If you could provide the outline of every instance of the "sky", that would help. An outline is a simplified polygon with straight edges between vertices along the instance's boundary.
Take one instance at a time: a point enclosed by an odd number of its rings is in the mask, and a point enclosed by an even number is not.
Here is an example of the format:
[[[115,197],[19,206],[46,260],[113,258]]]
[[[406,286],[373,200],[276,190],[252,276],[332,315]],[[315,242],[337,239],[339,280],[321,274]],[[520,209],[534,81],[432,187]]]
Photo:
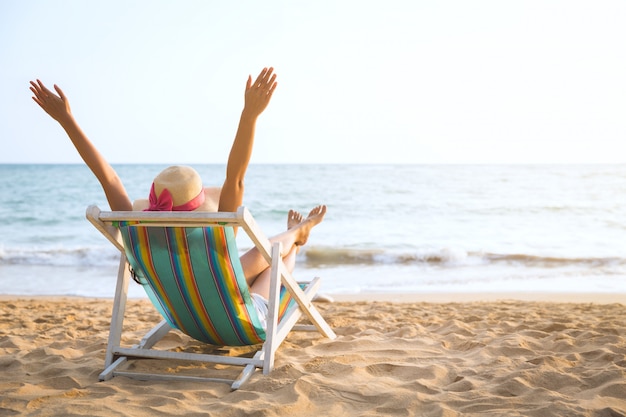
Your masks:
[[[271,103],[258,121],[253,163],[626,163],[626,1],[545,0],[441,1],[412,0],[222,1],[109,0],[105,2],[74,0],[1,0],[0,5],[0,163],[80,163],[80,159],[63,130],[32,101],[28,81],[38,78],[51,87],[55,82],[63,89],[83,130],[111,163],[225,163],[243,106],[243,93],[248,75],[255,77],[264,66],[274,66],[279,82]]]

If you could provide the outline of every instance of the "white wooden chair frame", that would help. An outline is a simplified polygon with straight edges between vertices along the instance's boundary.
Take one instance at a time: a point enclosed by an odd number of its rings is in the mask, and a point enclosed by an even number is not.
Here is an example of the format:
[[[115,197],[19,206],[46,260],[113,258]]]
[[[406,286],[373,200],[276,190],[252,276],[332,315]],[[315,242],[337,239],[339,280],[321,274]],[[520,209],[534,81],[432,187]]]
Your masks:
[[[229,383],[233,389],[237,389],[250,378],[257,368],[261,368],[264,374],[268,374],[273,369],[276,350],[292,330],[318,330],[323,336],[334,339],[336,335],[312,303],[320,284],[320,278],[313,279],[303,291],[282,262],[280,242],[272,245],[260,230],[250,212],[244,207],[240,207],[236,213],[222,212],[215,213],[201,212],[103,212],[96,206],[88,206],[86,214],[88,219],[121,253],[111,321],[109,338],[105,358],[105,370],[99,375],[100,380],[107,380],[117,375],[146,380],[155,379],[180,379],[198,381],[216,381]],[[164,320],[149,331],[138,344],[131,347],[124,347],[120,345],[130,277],[128,261],[125,254],[120,232],[112,223],[119,221],[137,221],[144,222],[142,226],[218,227],[229,226],[241,227],[271,266],[271,279],[268,316],[265,342],[252,358],[186,353],[152,349],[171,329],[168,323]],[[183,360],[240,366],[245,367],[234,381],[218,378],[122,371],[117,368],[129,360],[141,358]],[[278,322],[278,313],[280,290],[279,282],[283,284],[297,304]],[[314,324],[307,326],[295,326],[303,313]]]

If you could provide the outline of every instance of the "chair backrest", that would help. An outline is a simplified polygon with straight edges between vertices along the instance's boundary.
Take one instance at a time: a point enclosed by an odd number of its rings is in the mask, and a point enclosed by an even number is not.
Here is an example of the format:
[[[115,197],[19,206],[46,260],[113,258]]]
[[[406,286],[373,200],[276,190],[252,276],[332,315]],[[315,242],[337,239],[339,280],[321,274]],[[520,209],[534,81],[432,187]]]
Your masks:
[[[170,325],[198,340],[217,345],[251,345],[264,342],[266,335],[255,310],[240,262],[232,226],[188,227],[153,226],[134,222],[118,222],[117,226],[121,232],[126,255],[131,266],[143,284],[149,297]]]

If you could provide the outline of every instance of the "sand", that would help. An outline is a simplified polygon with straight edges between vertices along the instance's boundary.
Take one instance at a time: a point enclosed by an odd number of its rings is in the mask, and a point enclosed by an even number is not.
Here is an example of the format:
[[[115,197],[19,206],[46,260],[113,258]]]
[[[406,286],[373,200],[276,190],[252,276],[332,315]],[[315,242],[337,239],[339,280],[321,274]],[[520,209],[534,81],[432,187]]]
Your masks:
[[[112,301],[108,299],[0,297],[0,416],[317,416],[626,416],[626,295],[584,296],[527,295],[513,299],[499,295],[374,295],[341,297],[333,303],[318,303],[318,307],[339,336],[333,342],[310,333],[293,332],[278,351],[275,370],[267,377],[258,372],[239,391],[231,391],[227,384],[215,383],[135,381],[120,376],[105,382],[97,381],[104,359]],[[128,343],[159,318],[147,300],[131,300],[127,316]],[[172,346],[194,342],[174,333],[165,342]]]

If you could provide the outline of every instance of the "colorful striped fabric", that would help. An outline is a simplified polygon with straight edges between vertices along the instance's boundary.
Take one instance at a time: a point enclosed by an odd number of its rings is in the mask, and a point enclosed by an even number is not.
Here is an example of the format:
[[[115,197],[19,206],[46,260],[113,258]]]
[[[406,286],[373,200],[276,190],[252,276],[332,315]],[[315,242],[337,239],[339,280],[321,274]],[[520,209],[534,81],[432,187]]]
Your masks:
[[[216,345],[238,346],[262,343],[266,336],[253,305],[240,262],[232,227],[149,227],[126,222],[117,224],[123,236],[125,250],[129,263],[142,283],[151,301],[172,327],[177,328],[197,340]],[[285,314],[292,302],[282,289],[279,317]]]

